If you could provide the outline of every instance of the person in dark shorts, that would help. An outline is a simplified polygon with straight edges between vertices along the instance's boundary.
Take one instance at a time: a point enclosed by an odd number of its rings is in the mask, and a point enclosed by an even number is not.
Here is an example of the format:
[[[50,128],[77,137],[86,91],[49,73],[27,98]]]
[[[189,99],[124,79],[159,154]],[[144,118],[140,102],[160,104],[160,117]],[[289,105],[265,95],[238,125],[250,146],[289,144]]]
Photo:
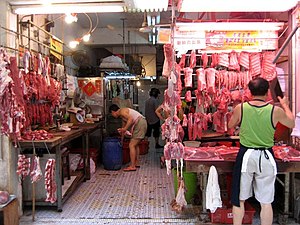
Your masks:
[[[160,91],[156,88],[151,88],[150,92],[149,93],[150,98],[146,100],[145,105],[145,116],[147,123],[147,131],[145,136],[147,137],[151,137],[152,135],[152,130],[153,132],[153,136],[155,140],[155,148],[161,148],[164,146],[159,145],[160,127],[160,119],[156,114],[155,112],[159,105],[158,97],[160,93]]]
[[[273,151],[275,128],[278,122],[292,129],[295,125],[295,121],[294,116],[289,107],[288,101],[286,97],[278,97],[281,107],[272,105],[266,102],[269,88],[269,82],[263,78],[259,77],[250,81],[248,85],[250,91],[253,98],[248,102],[241,103],[234,108],[233,114],[228,124],[229,129],[239,125],[240,127],[240,147],[233,170],[233,181],[231,199],[233,206],[233,225],[241,225],[245,213],[244,202],[254,194],[255,198],[260,202],[261,208],[260,217],[262,225],[272,225],[273,217],[272,203],[274,199],[275,184],[277,169]]]

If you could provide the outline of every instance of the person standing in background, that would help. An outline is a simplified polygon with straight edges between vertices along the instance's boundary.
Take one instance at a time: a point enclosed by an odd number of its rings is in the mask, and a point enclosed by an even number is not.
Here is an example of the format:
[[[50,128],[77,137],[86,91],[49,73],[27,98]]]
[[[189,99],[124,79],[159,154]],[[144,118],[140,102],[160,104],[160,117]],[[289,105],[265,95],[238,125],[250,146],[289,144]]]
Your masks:
[[[244,202],[254,194],[255,198],[260,202],[261,208],[260,217],[262,225],[272,225],[273,217],[272,203],[274,199],[275,187],[275,183],[277,171],[273,150],[275,128],[278,122],[290,128],[294,128],[295,122],[293,114],[290,109],[286,97],[278,97],[281,107],[271,105],[266,100],[268,96],[269,82],[264,79],[259,77],[250,81],[248,85],[250,92],[253,97],[251,101],[239,104],[234,109],[233,114],[228,124],[229,129],[239,125],[240,127],[240,148],[235,163],[233,173],[233,180],[231,202],[233,205],[233,225],[241,225],[245,211]]]
[[[146,100],[145,105],[145,116],[147,123],[147,130],[146,137],[151,137],[152,135],[152,129],[153,131],[153,136],[155,139],[155,148],[161,148],[164,146],[159,145],[160,127],[160,119],[156,114],[155,112],[156,110],[159,106],[158,95],[159,97],[160,91],[156,88],[151,88],[149,95],[150,96],[148,100]]]

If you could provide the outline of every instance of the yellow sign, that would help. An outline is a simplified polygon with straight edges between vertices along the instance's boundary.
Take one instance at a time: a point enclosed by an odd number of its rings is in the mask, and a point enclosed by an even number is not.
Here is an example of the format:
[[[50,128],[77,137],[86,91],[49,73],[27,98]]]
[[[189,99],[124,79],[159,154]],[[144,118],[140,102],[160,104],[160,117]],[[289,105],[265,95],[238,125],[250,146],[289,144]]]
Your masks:
[[[170,43],[171,30],[169,29],[160,28],[158,31],[158,35],[157,40],[158,43],[163,44]]]
[[[254,48],[258,48],[259,44],[258,37],[258,32],[256,31],[227,31],[224,40],[224,47],[228,49],[241,49]]]
[[[262,50],[266,49],[270,50],[278,48],[277,35],[277,31],[214,31],[212,32],[206,32],[206,43],[207,49],[222,50],[228,49],[239,50]]]
[[[62,60],[63,46],[63,44],[59,41],[52,37],[50,39],[50,45],[51,45],[50,49],[50,53],[60,60]]]

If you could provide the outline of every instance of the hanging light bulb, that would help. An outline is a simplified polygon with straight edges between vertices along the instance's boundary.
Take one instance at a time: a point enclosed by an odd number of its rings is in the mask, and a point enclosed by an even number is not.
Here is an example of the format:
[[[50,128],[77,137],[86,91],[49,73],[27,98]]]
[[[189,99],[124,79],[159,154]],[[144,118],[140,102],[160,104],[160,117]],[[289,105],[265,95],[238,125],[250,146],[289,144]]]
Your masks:
[[[88,42],[90,39],[91,34],[89,33],[85,35],[84,35],[82,39],[83,39],[84,42]]]
[[[72,22],[77,22],[78,18],[77,19],[77,14],[75,13],[66,13],[65,20],[66,23],[69,24],[74,23]]]
[[[137,81],[136,84],[137,87],[140,87],[141,86],[141,82],[139,81]]]
[[[78,44],[79,46],[79,41],[77,40],[73,40],[75,41],[70,41],[69,43],[69,47],[73,49],[77,47]]]

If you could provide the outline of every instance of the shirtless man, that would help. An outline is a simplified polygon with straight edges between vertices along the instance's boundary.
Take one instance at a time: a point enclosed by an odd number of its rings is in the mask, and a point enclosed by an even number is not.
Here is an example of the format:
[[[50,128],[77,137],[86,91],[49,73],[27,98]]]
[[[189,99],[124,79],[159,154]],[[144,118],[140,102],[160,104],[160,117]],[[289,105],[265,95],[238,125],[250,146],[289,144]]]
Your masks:
[[[122,120],[122,128],[117,129],[121,133],[122,139],[124,136],[126,132],[130,137],[129,147],[130,153],[130,165],[122,171],[128,172],[131,171],[136,171],[136,168],[140,166],[138,161],[139,153],[139,144],[144,137],[147,130],[147,123],[144,117],[138,112],[130,108],[120,108],[116,105],[114,104],[109,107],[109,111],[112,115],[113,117],[118,118],[120,117]]]
[[[260,217],[261,221],[261,225],[272,225],[273,217],[272,203],[274,199],[275,185],[274,187],[277,170],[273,151],[275,127],[278,122],[290,128],[295,127],[295,120],[293,114],[289,108],[288,101],[285,97],[278,97],[281,107],[274,106],[265,102],[268,96],[269,82],[262,78],[257,78],[249,82],[248,86],[253,97],[251,101],[239,104],[234,108],[233,115],[228,124],[229,129],[240,125],[240,142],[241,146],[238,154],[236,160],[233,173],[233,181],[231,201],[233,205],[233,221],[234,225],[241,225],[244,215],[244,202],[252,196],[253,190],[256,199],[260,202],[261,208]]]

